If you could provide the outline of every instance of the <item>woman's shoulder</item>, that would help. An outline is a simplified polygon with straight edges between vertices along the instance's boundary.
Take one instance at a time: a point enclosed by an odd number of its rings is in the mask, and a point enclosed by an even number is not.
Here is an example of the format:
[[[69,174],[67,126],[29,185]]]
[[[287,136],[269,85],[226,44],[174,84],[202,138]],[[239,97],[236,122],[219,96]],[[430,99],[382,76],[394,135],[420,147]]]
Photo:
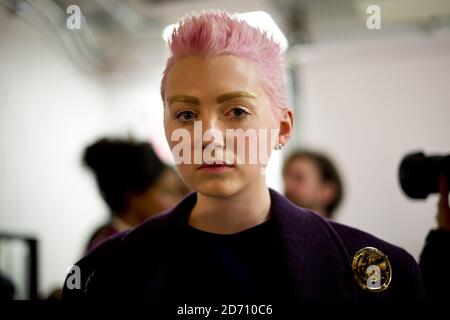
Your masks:
[[[379,250],[387,256],[391,260],[395,262],[399,262],[403,265],[407,264],[411,266],[417,265],[416,261],[413,256],[401,247],[391,243],[360,229],[336,222],[332,221],[327,221],[336,232],[351,256],[354,256],[357,252],[363,248],[371,247]]]
[[[289,223],[294,226],[297,225],[302,226],[307,225],[307,227],[302,227],[302,231],[306,231],[312,233],[327,233],[331,235],[331,237],[327,237],[327,241],[331,239],[338,242],[352,255],[364,247],[375,247],[387,255],[389,253],[409,259],[413,259],[411,255],[405,250],[400,247],[382,239],[366,231],[325,218],[313,211],[302,207],[297,206],[287,199],[285,199],[288,204],[283,204],[284,213],[287,211],[288,207],[295,212],[286,216],[286,217],[290,219]],[[298,220],[295,223],[292,219]]]
[[[367,256],[376,249],[377,252],[385,256],[391,265],[392,276],[391,291],[395,291],[397,296],[413,297],[423,299],[424,295],[424,290],[419,267],[414,257],[404,249],[398,246],[360,229],[343,224],[327,219],[308,209],[296,206],[287,200],[288,204],[283,203],[280,207],[284,209],[280,215],[289,220],[288,226],[284,229],[290,233],[298,233],[298,228],[302,234],[301,239],[310,239],[308,246],[312,246],[311,251],[315,251],[320,252],[320,249],[333,247],[338,249],[347,262],[351,269],[353,261],[362,253]],[[301,247],[302,243],[297,243],[295,247]]]
[[[104,264],[108,257],[112,254],[114,249],[128,233],[128,231],[117,233],[103,240],[97,245],[89,251],[71,267],[65,280],[63,287],[63,293],[62,295],[63,299],[77,300],[84,298],[85,291],[90,280],[96,272],[99,267]]]
[[[396,245],[381,239],[367,232],[342,224],[335,222],[330,222],[330,224],[336,231],[343,242],[352,259],[360,252],[368,252],[371,248],[375,248],[385,255],[389,262],[391,267],[392,277],[392,285],[397,293],[397,298],[411,298],[425,299],[425,294],[421,272],[418,264],[415,258],[408,252],[404,249]]]
[[[397,260],[401,260],[404,262],[416,264],[416,262],[412,255],[402,248],[368,232],[351,226],[327,219],[312,211],[304,208],[297,208],[305,215],[311,224],[320,225],[328,229],[335,235],[334,239],[339,242],[345,249],[351,258],[359,251],[364,248],[376,248],[390,258]],[[310,229],[314,231],[314,227]]]
[[[109,237],[94,248],[81,260],[97,260],[97,257],[103,257],[107,256],[118,251],[128,250],[132,247],[138,245],[150,245],[161,246],[160,237],[168,236],[171,222],[176,219],[174,210],[167,210],[152,217],[135,227],[128,230]]]
[[[105,239],[76,262],[67,276],[63,289],[63,299],[81,299],[85,298],[85,293],[90,283],[91,279],[106,270],[112,270],[118,261],[132,260],[135,257],[141,256],[143,252],[152,252],[153,258],[160,252],[165,252],[168,241],[161,240],[168,237],[172,233],[167,231],[172,220],[176,220],[175,214],[174,210],[168,210],[157,215],[145,221],[136,227],[113,235]],[[74,280],[75,272],[78,272],[79,279]],[[80,284],[75,287],[74,283]]]

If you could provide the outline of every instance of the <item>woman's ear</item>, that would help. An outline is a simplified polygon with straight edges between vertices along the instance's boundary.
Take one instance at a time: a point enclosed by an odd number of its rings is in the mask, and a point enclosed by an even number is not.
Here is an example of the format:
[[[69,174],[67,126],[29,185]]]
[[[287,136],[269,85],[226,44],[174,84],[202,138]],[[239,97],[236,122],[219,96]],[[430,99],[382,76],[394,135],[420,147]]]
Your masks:
[[[284,146],[288,142],[293,131],[293,114],[292,110],[288,107],[280,111],[281,115],[280,120],[279,143]]]

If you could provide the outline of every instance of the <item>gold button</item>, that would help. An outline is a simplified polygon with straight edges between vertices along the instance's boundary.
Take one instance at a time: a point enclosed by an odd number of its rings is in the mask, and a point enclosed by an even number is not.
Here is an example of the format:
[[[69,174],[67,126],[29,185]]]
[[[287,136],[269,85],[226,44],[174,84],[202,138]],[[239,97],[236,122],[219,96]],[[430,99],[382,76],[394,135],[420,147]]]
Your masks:
[[[387,289],[392,279],[392,269],[387,256],[382,252],[380,250],[373,247],[366,247],[359,250],[355,255],[352,262],[352,268],[356,281],[362,289],[372,292],[380,292]]]

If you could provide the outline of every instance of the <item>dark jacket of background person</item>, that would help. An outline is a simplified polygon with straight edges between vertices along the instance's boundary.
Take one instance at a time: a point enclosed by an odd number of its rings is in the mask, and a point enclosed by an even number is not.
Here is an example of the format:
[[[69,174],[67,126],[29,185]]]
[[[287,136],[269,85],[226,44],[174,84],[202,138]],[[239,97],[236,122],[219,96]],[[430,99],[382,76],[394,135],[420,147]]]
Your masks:
[[[449,188],[447,179],[441,175],[439,183],[439,191],[440,195],[438,203],[438,210],[436,218],[438,224],[438,228],[429,232],[426,239],[425,245],[420,257],[420,264],[427,296],[429,300],[435,301],[440,300],[450,301],[450,278],[448,275],[448,269],[450,265],[450,217],[449,194]]]
[[[427,298],[434,301],[439,300],[444,300],[449,301],[450,297],[450,278],[449,274],[450,260],[450,230],[437,229],[429,232],[426,239],[425,245],[420,257],[420,266],[423,276],[423,280],[426,292]]]
[[[317,300],[351,300],[424,299],[424,291],[420,271],[414,258],[404,250],[359,230],[326,220],[310,210],[298,207],[277,192],[270,189],[272,217],[275,221],[277,236],[281,240],[284,257],[283,262],[287,267],[294,301]],[[161,294],[166,284],[171,257],[179,245],[175,240],[178,231],[188,223],[188,218],[196,200],[196,193],[191,193],[174,208],[145,222],[136,228],[112,237],[78,262],[82,278],[82,290],[64,288],[63,299],[74,300],[123,300],[144,301],[151,305],[165,302]],[[386,290],[378,293],[365,291],[356,283],[351,266],[352,256],[360,249],[368,246],[377,248],[388,256],[392,267],[392,282]]]

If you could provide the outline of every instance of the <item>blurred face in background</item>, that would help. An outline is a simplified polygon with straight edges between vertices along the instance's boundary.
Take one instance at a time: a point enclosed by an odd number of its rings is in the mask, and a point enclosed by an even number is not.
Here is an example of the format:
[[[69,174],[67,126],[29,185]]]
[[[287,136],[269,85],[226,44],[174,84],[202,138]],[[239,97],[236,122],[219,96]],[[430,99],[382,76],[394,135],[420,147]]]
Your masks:
[[[173,207],[185,194],[189,192],[189,188],[184,183],[178,175],[173,169],[165,169],[157,181],[142,193],[136,194],[130,194],[128,197],[128,203],[129,211],[136,215],[140,221],[142,221],[158,213]]]
[[[291,161],[286,168],[283,177],[286,197],[299,206],[307,208],[323,215],[326,207],[330,202],[334,195],[334,186],[329,183],[324,183],[320,175],[319,169],[313,160],[306,157],[300,157]]]
[[[202,130],[203,134],[209,129],[221,130],[224,140],[226,136],[225,129],[269,129],[276,129],[280,127],[280,123],[274,116],[270,101],[260,82],[259,74],[252,64],[240,58],[232,56],[204,57],[196,56],[188,56],[174,63],[167,76],[164,101],[164,122],[166,135],[171,151],[180,141],[172,141],[171,136],[176,129],[186,129],[191,135],[191,155],[194,155],[194,140],[203,138],[194,136],[194,121],[201,121]],[[228,197],[254,183],[265,181],[260,171],[264,165],[260,163],[249,164],[247,157],[244,164],[233,163],[231,167],[215,171],[201,169],[201,164],[189,163],[182,163],[177,166],[184,180],[194,189],[202,194],[213,197]],[[246,95],[232,95],[225,99],[217,98],[232,93],[246,92]],[[249,142],[246,138],[245,149],[246,158],[249,153]],[[266,149],[271,152],[272,146],[268,145]],[[211,142],[203,141],[204,147]],[[231,152],[236,152],[236,146]],[[222,150],[226,149],[225,142]],[[268,144],[272,143],[268,137]]]

